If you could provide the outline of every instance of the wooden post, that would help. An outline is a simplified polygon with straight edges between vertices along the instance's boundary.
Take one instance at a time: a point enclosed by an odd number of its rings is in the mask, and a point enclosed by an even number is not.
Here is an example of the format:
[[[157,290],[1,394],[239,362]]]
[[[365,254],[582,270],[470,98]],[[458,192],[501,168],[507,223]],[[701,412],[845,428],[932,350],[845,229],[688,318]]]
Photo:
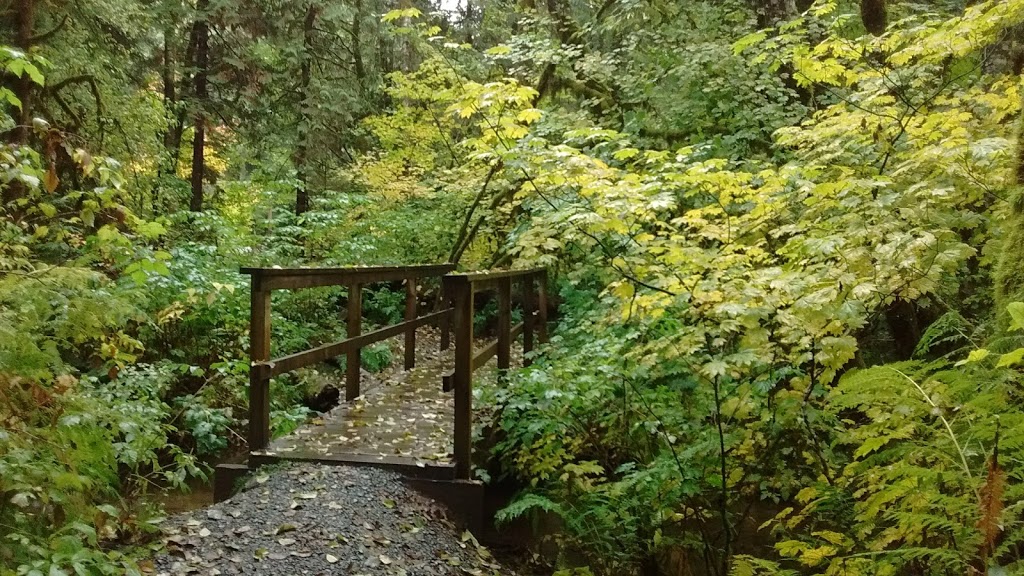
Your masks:
[[[547,324],[548,302],[548,274],[546,269],[538,273],[539,286],[538,293],[538,339],[540,343],[548,343],[548,328]]]
[[[528,354],[534,349],[534,337],[536,321],[535,320],[537,311],[536,296],[534,291],[535,283],[532,274],[524,275],[521,279],[523,307],[523,321],[524,325],[523,334],[523,342],[524,366],[530,366],[532,361]]]
[[[417,278],[411,277],[406,280],[406,300],[405,315],[404,319],[407,321],[415,320],[417,316]],[[415,328],[411,328],[406,331],[405,337],[404,366],[405,370],[410,370],[415,367],[416,357],[416,333]]]
[[[362,301],[362,284],[351,284],[349,288],[347,320],[347,337],[352,338],[360,335],[361,331]],[[347,353],[346,380],[346,401],[352,401],[360,395],[361,349],[357,348]]]
[[[450,347],[450,332],[452,320],[452,315],[447,315],[439,320],[440,336],[440,351],[447,351]],[[448,283],[447,276],[441,278],[442,279],[439,297],[440,304],[439,309],[451,308],[452,306],[448,291]]]
[[[506,277],[498,280],[498,307],[497,362],[499,377],[502,378],[506,375],[510,365],[511,347],[511,277]]]
[[[250,326],[249,417],[249,451],[257,451],[265,449],[270,444],[270,416],[269,379],[264,362],[269,360],[270,352],[271,306],[271,292],[263,287],[262,278],[258,275],[253,275],[251,281]]]
[[[451,277],[448,294],[453,298],[455,304],[454,317],[455,344],[454,397],[454,453],[457,479],[469,479],[471,467],[472,417],[472,394],[473,322],[474,302],[473,285],[465,277]]]

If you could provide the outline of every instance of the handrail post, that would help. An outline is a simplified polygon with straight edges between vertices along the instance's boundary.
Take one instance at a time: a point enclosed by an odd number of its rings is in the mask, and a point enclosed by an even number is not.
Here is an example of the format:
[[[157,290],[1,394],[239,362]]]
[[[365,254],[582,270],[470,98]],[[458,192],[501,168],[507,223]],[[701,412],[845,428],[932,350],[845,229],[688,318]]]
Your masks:
[[[548,343],[548,273],[546,269],[538,272],[538,339],[540,343]]]
[[[534,335],[536,327],[537,301],[536,295],[534,291],[535,287],[534,279],[532,273],[522,276],[521,285],[523,304],[523,342],[524,366],[531,366],[532,360],[528,355],[533,351],[534,345]]]
[[[270,444],[270,416],[269,379],[264,362],[270,359],[271,292],[264,287],[261,276],[255,273],[251,279],[250,324],[250,341],[249,400],[249,451],[257,451],[265,449]]]
[[[511,277],[506,277],[498,280],[498,306],[497,363],[499,378],[505,378],[510,367],[511,345]]]
[[[406,279],[406,303],[404,320],[411,321],[417,319],[417,280],[414,276]],[[410,370],[415,367],[416,359],[416,328],[411,328],[406,331],[405,337],[404,364],[404,370]]]
[[[347,338],[353,338],[359,336],[361,332],[362,300],[362,284],[350,284],[347,306]],[[346,400],[351,401],[360,396],[361,347],[348,352],[347,356],[346,377]]]
[[[454,301],[455,360],[453,383],[454,391],[454,457],[456,469],[456,479],[469,479],[471,469],[472,415],[473,330],[474,292],[473,284],[463,277],[453,276],[445,276],[448,289],[447,293]]]
[[[440,351],[447,351],[450,347],[450,334],[452,318],[450,314],[439,320],[438,325],[440,329]],[[439,301],[438,309],[451,308],[452,304],[448,291],[448,282],[443,276],[438,297]]]

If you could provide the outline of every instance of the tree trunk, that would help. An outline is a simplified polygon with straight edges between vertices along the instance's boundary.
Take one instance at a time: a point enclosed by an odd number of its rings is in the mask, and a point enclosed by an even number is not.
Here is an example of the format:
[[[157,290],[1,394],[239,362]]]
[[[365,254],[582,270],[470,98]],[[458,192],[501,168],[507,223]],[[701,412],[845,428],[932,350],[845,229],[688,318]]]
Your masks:
[[[33,115],[33,100],[35,93],[35,88],[31,79],[28,74],[22,74],[21,78],[14,77],[11,81],[11,88],[15,95],[21,101],[21,109],[15,116],[16,125],[7,135],[8,142],[13,145],[24,145],[28,143],[31,132],[31,122]],[[30,52],[33,42],[35,22],[35,0],[20,0],[12,9],[15,21],[16,35],[15,43],[20,50],[26,54]],[[3,203],[9,203],[25,196],[27,191],[25,185],[19,180],[14,180],[4,188],[2,197]]]
[[[301,95],[298,143],[294,159],[299,185],[296,191],[295,214],[300,215],[309,211],[310,206],[309,197],[309,161],[308,157],[311,128],[311,111],[313,104],[311,90],[313,50],[313,35],[318,9],[312,2],[307,9],[303,30],[303,51],[301,65],[300,94]]]
[[[796,5],[795,0],[754,0],[754,7],[757,17],[757,27],[761,29],[775,26],[780,22],[788,19],[796,15]]]
[[[196,71],[194,79],[195,104],[195,134],[193,144],[192,173],[191,178],[192,195],[190,203],[190,210],[194,212],[202,211],[204,196],[203,186],[205,177],[206,108],[208,97],[209,46],[209,25],[208,18],[209,0],[199,0],[197,6],[197,19],[195,23],[196,38],[195,49],[195,65]]]
[[[181,142],[185,123],[184,111],[178,107],[178,96],[176,58],[174,40],[174,23],[170,23],[165,29],[163,35],[163,50],[161,78],[164,109],[168,123],[164,130],[162,140],[164,152],[158,167],[158,178],[166,174],[173,176],[177,173]],[[195,34],[191,35],[189,47],[189,51],[194,53]],[[154,209],[158,205],[159,199],[154,197]]]
[[[363,0],[355,0],[355,13],[351,30],[352,49],[354,70],[358,85],[361,92],[365,87],[366,72],[362,56],[361,45],[361,27],[363,15]]]
[[[887,16],[885,0],[861,0],[860,5],[860,9],[862,21],[867,31],[876,36],[884,33],[887,23]]]
[[[465,42],[468,44],[473,45],[474,39],[473,33],[474,9],[472,0],[465,0],[465,7],[463,21],[463,25],[465,30],[466,38]]]
[[[17,126],[11,131],[11,144],[22,145],[27,144],[31,130],[31,122],[33,115],[33,99],[35,92],[33,83],[28,74],[24,74],[19,78],[15,79],[13,85],[15,95],[21,102],[21,110],[17,117]],[[14,8],[17,29],[16,44],[19,49],[27,55],[30,51],[33,45],[36,5],[35,0],[20,0]]]

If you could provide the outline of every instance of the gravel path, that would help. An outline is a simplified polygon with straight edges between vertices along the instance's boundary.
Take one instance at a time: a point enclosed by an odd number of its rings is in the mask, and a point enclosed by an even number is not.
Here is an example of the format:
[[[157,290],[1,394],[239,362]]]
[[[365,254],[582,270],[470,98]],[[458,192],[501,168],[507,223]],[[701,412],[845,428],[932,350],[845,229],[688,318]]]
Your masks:
[[[153,560],[157,575],[202,574],[331,575],[508,575],[514,573],[504,568],[467,532],[460,532],[446,518],[444,508],[406,486],[399,475],[384,470],[335,466],[295,465],[252,478],[247,489],[223,503],[170,518],[164,523],[166,550]]]

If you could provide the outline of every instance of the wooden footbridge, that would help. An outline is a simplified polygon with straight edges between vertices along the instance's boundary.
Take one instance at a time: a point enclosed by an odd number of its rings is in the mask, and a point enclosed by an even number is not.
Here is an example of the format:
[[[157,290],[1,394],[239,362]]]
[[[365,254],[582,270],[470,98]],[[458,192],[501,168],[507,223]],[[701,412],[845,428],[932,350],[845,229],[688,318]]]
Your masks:
[[[280,461],[307,461],[329,464],[369,465],[390,468],[426,483],[427,490],[443,499],[453,485],[471,486],[473,401],[473,374],[495,357],[499,374],[510,368],[514,341],[520,336],[526,364],[536,341],[547,341],[547,270],[533,269],[454,274],[451,264],[415,266],[330,268],[244,268],[240,271],[251,278],[248,462],[218,466],[215,481],[216,499],[227,498],[236,479],[253,467]],[[347,287],[347,339],[285,356],[271,359],[271,292],[330,286]],[[341,356],[346,357],[345,402],[337,408],[283,438],[272,439],[270,429],[270,379]],[[371,391],[361,390],[361,350],[370,344],[403,335],[405,377]],[[363,333],[362,294],[367,284],[404,282],[406,292],[404,322]],[[497,293],[497,339],[477,350],[474,336],[475,296],[484,291]],[[420,287],[433,282],[440,285],[432,310],[422,311]],[[417,340],[417,328],[434,327],[440,334],[428,347]],[[522,308],[522,322],[512,325],[514,303]]]

